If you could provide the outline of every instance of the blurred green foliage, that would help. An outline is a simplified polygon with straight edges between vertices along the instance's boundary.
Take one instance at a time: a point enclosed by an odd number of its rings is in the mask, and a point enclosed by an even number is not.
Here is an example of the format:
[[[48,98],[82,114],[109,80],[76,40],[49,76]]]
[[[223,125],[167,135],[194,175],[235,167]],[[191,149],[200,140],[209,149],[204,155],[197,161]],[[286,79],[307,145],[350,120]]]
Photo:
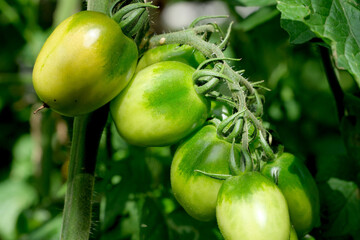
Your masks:
[[[238,63],[234,63],[235,68],[246,70],[244,74],[252,81],[265,80],[264,85],[272,90],[264,93],[266,97],[264,119],[272,128],[274,140],[283,143],[286,150],[301,155],[318,183],[321,199],[322,225],[310,233],[317,239],[360,239],[359,180],[358,137],[351,134],[354,128],[358,129],[358,122],[350,117],[340,124],[337,117],[336,104],[325,75],[318,47],[315,41],[293,46],[289,41],[289,35],[280,27],[280,13],[274,5],[264,6],[245,18],[237,13],[238,6],[255,1],[227,0],[227,6],[235,22],[227,54],[244,59]],[[64,18],[81,9],[82,2],[62,0],[0,0],[0,154],[1,158],[0,183],[0,240],[58,239],[61,226],[61,216],[65,191],[72,119],[62,117],[48,110],[33,116],[32,111],[41,104],[34,93],[31,82],[31,70],[37,54],[51,30]],[[178,204],[171,193],[169,177],[170,165],[176,146],[157,148],[140,148],[129,145],[119,138],[110,118],[101,141],[96,172],[97,180],[95,184],[92,239],[222,239],[215,222],[204,223],[191,219]],[[348,94],[358,94],[358,87],[349,74],[341,72],[341,85]],[[353,117],[358,114],[356,100],[351,100]],[[162,2],[163,7],[170,3],[179,1]]]

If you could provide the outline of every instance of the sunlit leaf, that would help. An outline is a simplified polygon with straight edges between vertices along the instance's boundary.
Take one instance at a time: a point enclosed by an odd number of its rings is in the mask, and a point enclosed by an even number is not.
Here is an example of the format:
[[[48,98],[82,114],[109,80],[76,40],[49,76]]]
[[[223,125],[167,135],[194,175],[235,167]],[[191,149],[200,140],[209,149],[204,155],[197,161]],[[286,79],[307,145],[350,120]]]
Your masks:
[[[321,39],[330,46],[337,65],[340,69],[344,69],[348,71],[356,78],[360,86],[360,30],[359,26],[360,16],[360,7],[359,3],[353,0],[321,0],[317,1],[305,0],[279,0],[277,7],[282,13],[282,19],[281,24],[283,28],[287,30],[293,43],[302,43],[308,41],[316,36]]]
[[[331,237],[337,237],[344,236],[351,233],[354,237],[360,226],[360,194],[358,186],[354,182],[346,181],[341,180],[336,178],[332,178],[327,181],[327,186],[322,189],[325,199],[326,209],[328,212],[328,216],[326,220],[325,226],[325,233],[322,235],[326,238]]]
[[[34,188],[27,183],[15,180],[6,180],[0,184],[0,212],[2,217],[0,217],[0,239],[12,240],[16,238],[16,226],[17,220],[21,212],[29,207],[34,204],[37,198],[36,192]]]

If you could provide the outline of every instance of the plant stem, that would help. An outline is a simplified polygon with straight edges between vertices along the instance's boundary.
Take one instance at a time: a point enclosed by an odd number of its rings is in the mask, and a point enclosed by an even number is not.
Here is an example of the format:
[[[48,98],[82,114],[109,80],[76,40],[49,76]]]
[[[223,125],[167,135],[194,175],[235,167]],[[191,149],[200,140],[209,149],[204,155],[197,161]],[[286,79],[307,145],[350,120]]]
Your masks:
[[[341,121],[343,117],[345,112],[344,101],[344,94],[341,87],[334,69],[334,64],[333,66],[331,58],[329,52],[329,51],[326,47],[320,46],[320,51],[325,71],[329,85],[335,99],[339,121]]]
[[[42,152],[40,169],[39,186],[39,192],[43,198],[49,197],[50,188],[51,180],[51,171],[53,168],[52,164],[53,164],[53,153],[52,143],[53,135],[55,131],[55,120],[56,120],[53,116],[51,111],[43,111],[41,118],[41,146]]]
[[[205,41],[198,37],[198,34],[204,32],[214,32],[217,30],[211,25],[202,25],[193,28],[182,30],[184,31],[175,32],[153,36],[150,40],[150,47],[153,47],[164,44],[185,44],[189,45],[193,47],[202,53],[208,58],[218,58],[223,59],[225,57],[222,51],[219,47],[212,43]],[[224,74],[230,78],[237,81],[233,83],[227,81],[228,86],[232,93],[233,97],[238,104],[237,109],[239,111],[247,110],[246,101],[246,97],[244,91],[238,83],[246,87],[250,94],[255,94],[255,90],[250,82],[243,77],[237,73],[224,61]],[[247,111],[248,116],[260,130],[263,134],[265,138],[267,133],[266,133],[265,129],[255,116],[251,111]]]
[[[95,170],[97,153],[100,139],[108,116],[108,105],[107,105],[89,114],[80,116],[74,118],[73,132],[73,136],[70,155],[70,161],[67,188],[63,218],[63,222],[61,236],[61,240],[87,240],[89,237],[91,222],[92,198],[94,183],[94,174]]]

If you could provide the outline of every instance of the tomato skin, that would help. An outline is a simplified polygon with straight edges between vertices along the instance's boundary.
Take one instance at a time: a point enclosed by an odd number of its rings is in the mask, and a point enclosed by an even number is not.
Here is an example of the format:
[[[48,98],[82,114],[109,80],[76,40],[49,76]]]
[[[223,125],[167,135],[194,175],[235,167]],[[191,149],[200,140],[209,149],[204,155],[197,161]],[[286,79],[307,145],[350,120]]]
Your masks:
[[[165,61],[177,61],[182,62],[193,67],[193,68],[197,68],[201,62],[207,59],[199,52],[192,47],[187,45],[171,44],[167,44],[169,45],[164,45],[153,48],[146,51],[139,61],[135,72],[138,72],[146,67],[158,62]]]
[[[290,222],[287,204],[285,199],[280,190],[272,181],[258,172],[247,172],[240,176],[231,177],[224,182],[219,191],[217,200],[216,215],[217,221],[221,232],[226,240],[267,240],[271,239],[282,240],[288,240],[290,236],[290,231],[291,227]]]
[[[184,141],[178,148],[172,161],[170,178],[173,193],[176,199],[189,215],[198,220],[203,221],[210,221],[215,219],[217,195],[223,181],[215,179],[198,172],[194,172],[194,170],[201,170],[209,173],[224,174],[230,174],[229,164],[231,143],[222,140],[217,137],[216,128],[212,125],[206,125],[197,132]],[[239,150],[235,149],[235,156],[240,156]]]
[[[163,146],[170,145],[179,141],[204,124],[209,114],[209,103],[205,98],[197,94],[194,87],[192,79],[192,75],[195,70],[191,67],[181,62],[167,61],[163,61],[152,65],[138,72],[125,90],[111,102],[110,106],[111,114],[119,133],[125,140],[131,144],[139,146]]]
[[[293,226],[292,225],[290,235],[290,239],[288,240],[298,240],[298,237],[296,232]]]
[[[291,221],[299,237],[303,236],[307,233],[320,222],[320,214],[319,193],[315,182],[311,174],[304,164],[302,163],[300,159],[289,153],[283,153],[274,161],[265,164],[261,171],[266,176],[272,178],[274,173],[278,172],[278,186],[283,193],[288,203]]]
[[[67,116],[74,116],[88,113],[95,110],[108,102],[117,95],[127,84],[130,80],[135,70],[138,56],[137,47],[133,40],[127,37],[123,34],[119,25],[106,15],[98,12],[88,11],[84,11],[75,14],[63,21],[53,32],[49,37],[43,46],[38,56],[34,67],[33,76],[33,84],[36,92],[41,100],[55,111]]]

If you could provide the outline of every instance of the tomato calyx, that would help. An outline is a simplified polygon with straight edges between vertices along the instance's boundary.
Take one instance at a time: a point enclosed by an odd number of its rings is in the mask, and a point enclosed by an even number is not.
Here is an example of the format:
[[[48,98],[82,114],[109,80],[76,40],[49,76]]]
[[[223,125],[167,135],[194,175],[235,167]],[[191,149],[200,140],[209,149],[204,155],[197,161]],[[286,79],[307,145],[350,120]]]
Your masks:
[[[208,173],[208,172],[196,169],[195,168],[194,172],[197,172],[209,177],[213,178],[214,179],[221,180],[225,180],[233,176],[234,175],[222,174]]]
[[[231,177],[235,176],[239,176],[247,172],[249,172],[253,170],[253,163],[249,153],[245,150],[241,149],[240,159],[236,153],[235,148],[237,148],[235,141],[233,141],[230,151],[228,163],[229,165],[231,174],[222,174],[210,173],[202,170],[196,169],[194,171],[202,174],[211,178],[221,180],[226,180]]]
[[[149,14],[147,8],[158,8],[158,7],[149,3],[144,3],[132,1],[131,0],[129,4],[127,0],[117,0],[112,6],[109,13],[110,17],[119,24],[123,32],[126,36],[134,39],[138,46],[139,46],[143,38],[149,29]]]

